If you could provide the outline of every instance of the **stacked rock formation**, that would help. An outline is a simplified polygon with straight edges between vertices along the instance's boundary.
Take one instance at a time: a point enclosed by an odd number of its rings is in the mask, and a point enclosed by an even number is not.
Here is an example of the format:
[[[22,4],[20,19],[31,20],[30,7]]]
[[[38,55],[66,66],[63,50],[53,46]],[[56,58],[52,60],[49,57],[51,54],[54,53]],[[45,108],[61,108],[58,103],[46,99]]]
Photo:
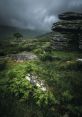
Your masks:
[[[67,12],[66,13],[60,14],[59,17],[60,21],[56,23],[53,24],[52,28],[53,32],[52,47],[53,49],[60,50],[78,50],[82,49],[82,15],[81,13]]]

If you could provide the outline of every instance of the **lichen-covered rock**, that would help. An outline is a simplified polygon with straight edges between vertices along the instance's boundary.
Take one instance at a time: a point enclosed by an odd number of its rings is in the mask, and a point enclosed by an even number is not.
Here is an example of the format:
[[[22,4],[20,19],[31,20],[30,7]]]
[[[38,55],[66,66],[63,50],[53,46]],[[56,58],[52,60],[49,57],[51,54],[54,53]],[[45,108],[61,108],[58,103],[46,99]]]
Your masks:
[[[54,33],[53,34],[52,44],[52,48],[58,50],[78,50],[82,49],[82,19],[81,21],[82,17],[82,14],[78,13],[69,12],[65,13],[64,13],[60,15],[59,14],[60,21],[56,23],[53,24],[52,29]]]
[[[36,86],[43,91],[47,91],[47,85],[46,85],[44,80],[37,79],[39,78],[35,75],[33,74],[27,74],[27,76],[25,77],[32,85]]]

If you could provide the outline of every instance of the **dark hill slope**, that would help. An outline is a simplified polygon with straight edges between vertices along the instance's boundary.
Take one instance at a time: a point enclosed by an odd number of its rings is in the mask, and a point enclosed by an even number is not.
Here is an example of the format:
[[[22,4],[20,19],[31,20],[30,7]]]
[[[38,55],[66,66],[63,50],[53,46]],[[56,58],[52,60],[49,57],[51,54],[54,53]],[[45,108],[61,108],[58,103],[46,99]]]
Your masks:
[[[15,32],[19,32],[25,37],[34,37],[38,36],[42,34],[44,34],[44,32],[40,31],[27,29],[23,29],[15,27],[7,26],[0,26],[0,38],[5,38],[12,37]]]

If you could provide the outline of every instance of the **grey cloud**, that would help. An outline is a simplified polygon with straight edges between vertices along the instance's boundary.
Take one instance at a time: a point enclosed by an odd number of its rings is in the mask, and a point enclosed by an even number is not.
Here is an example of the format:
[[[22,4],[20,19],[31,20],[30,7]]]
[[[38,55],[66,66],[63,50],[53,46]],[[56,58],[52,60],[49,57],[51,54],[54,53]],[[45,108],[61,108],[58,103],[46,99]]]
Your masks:
[[[56,22],[58,19],[58,17],[57,17],[59,13],[66,11],[75,11],[82,12],[82,0],[0,0],[0,23],[1,25],[5,24],[3,25],[8,25],[15,26],[23,28],[38,29],[46,30],[50,30],[50,28],[53,22]]]

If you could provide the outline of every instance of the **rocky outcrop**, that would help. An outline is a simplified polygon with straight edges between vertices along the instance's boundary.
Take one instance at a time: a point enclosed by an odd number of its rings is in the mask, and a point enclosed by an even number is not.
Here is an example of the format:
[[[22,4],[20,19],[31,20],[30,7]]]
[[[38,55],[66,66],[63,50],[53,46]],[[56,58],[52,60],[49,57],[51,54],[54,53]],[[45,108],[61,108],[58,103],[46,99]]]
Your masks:
[[[80,19],[81,21],[82,17],[82,14],[81,13],[69,12],[64,12],[66,13],[59,14],[59,19],[64,20],[76,20]]]
[[[54,33],[53,32],[52,47],[53,49],[62,50],[66,49],[67,50],[77,50],[82,49],[82,14],[78,13],[69,12],[61,14],[59,16],[60,21],[56,23],[53,24],[52,29]]]

